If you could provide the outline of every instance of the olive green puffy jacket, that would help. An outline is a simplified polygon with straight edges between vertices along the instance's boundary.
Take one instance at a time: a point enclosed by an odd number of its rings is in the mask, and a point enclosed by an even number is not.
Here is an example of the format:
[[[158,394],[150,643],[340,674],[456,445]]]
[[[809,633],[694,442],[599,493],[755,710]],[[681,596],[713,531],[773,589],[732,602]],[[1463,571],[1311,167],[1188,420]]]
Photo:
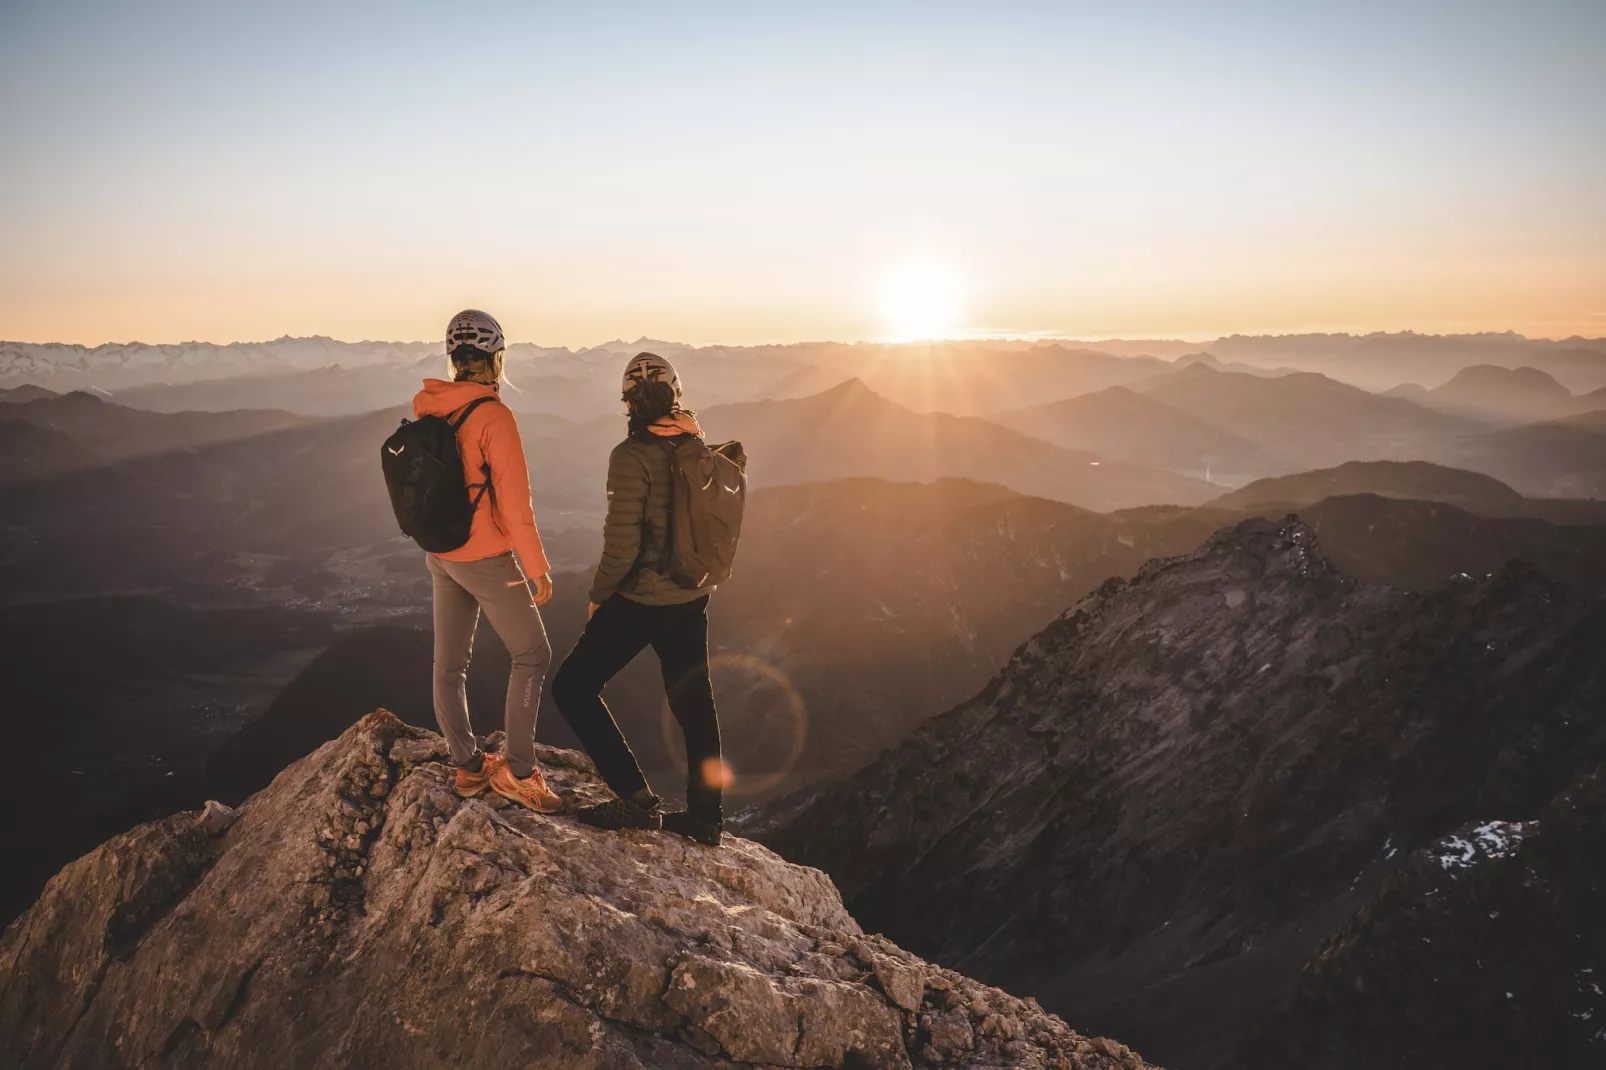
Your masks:
[[[707,595],[713,588],[684,588],[658,569],[669,521],[671,465],[667,449],[657,443],[627,438],[611,451],[607,481],[609,504],[605,523],[603,555],[590,591],[590,602],[600,604],[616,593],[644,605],[674,605],[692,601]]]

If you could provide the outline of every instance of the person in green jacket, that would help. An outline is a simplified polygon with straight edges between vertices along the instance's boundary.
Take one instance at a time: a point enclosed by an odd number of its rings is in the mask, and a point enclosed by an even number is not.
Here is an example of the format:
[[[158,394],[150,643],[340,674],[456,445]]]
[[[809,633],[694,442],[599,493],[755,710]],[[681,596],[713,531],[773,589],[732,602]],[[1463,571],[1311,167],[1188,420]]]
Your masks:
[[[669,530],[671,449],[681,435],[703,435],[693,413],[682,408],[679,378],[667,360],[644,352],[629,361],[621,388],[628,411],[628,436],[611,452],[607,482],[609,504],[604,530],[604,551],[589,594],[589,618],[584,632],[552,681],[553,700],[617,797],[577,811],[578,819],[601,828],[667,829],[711,846],[719,846],[723,827],[722,792],[725,777],[718,720],[709,673],[707,609],[711,590],[680,587],[662,568]],[[664,811],[600,693],[604,685],[649,645],[657,653],[670,708],[683,732],[688,763],[687,808]]]

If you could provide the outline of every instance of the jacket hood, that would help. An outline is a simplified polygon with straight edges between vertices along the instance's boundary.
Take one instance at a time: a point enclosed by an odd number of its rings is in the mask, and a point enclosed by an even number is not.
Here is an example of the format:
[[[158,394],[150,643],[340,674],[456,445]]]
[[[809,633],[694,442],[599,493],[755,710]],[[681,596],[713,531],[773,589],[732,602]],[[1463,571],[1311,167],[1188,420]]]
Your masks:
[[[431,378],[424,380],[422,389],[414,397],[413,406],[415,418],[431,415],[447,417],[478,397],[498,397],[497,389],[491,385],[473,382],[454,382]]]

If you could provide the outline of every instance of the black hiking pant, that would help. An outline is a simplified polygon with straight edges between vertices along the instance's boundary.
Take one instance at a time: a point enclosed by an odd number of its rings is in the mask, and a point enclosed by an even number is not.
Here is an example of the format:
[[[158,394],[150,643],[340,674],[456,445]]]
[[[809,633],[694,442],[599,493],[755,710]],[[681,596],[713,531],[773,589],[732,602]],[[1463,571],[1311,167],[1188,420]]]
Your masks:
[[[722,815],[722,787],[721,740],[708,666],[708,595],[683,605],[648,606],[615,594],[597,608],[577,643],[552,680],[552,695],[556,705],[613,792],[624,798],[648,786],[639,764],[600,694],[603,686],[650,644],[659,659],[670,710],[683,730],[687,760],[687,798],[689,811],[700,820],[719,821]]]

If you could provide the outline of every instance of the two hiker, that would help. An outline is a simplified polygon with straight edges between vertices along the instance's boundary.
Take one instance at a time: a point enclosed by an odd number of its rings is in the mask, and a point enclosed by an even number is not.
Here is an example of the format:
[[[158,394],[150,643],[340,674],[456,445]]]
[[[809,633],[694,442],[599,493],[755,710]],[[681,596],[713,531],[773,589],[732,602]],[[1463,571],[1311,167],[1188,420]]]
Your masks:
[[[616,797],[574,812],[580,820],[601,828],[667,829],[716,847],[721,840],[724,767],[708,665],[708,603],[712,584],[722,579],[734,547],[745,484],[728,457],[706,448],[694,414],[680,407],[680,385],[673,366],[654,354],[641,354],[628,364],[622,386],[629,431],[610,456],[604,554],[591,588],[586,629],[553,681],[553,699]],[[434,597],[434,711],[456,767],[456,791],[467,798],[490,790],[540,813],[558,813],[565,802],[548,788],[535,759],[535,721],[551,651],[538,607],[552,598],[550,570],[533,517],[527,467],[515,417],[500,400],[505,339],[495,318],[470,309],[453,318],[446,333],[452,380],[427,379],[414,401],[415,421],[406,421],[381,450],[388,487],[401,529],[426,550]],[[600,695],[603,686],[650,644],[659,658],[670,709],[683,728],[688,762],[687,809],[664,811]],[[469,724],[465,676],[481,611],[507,647],[512,662],[505,707],[506,745],[501,753],[483,753]],[[722,524],[712,540],[699,524]],[[723,489],[735,497],[734,507],[718,500]],[[722,489],[715,464],[727,472]]]

